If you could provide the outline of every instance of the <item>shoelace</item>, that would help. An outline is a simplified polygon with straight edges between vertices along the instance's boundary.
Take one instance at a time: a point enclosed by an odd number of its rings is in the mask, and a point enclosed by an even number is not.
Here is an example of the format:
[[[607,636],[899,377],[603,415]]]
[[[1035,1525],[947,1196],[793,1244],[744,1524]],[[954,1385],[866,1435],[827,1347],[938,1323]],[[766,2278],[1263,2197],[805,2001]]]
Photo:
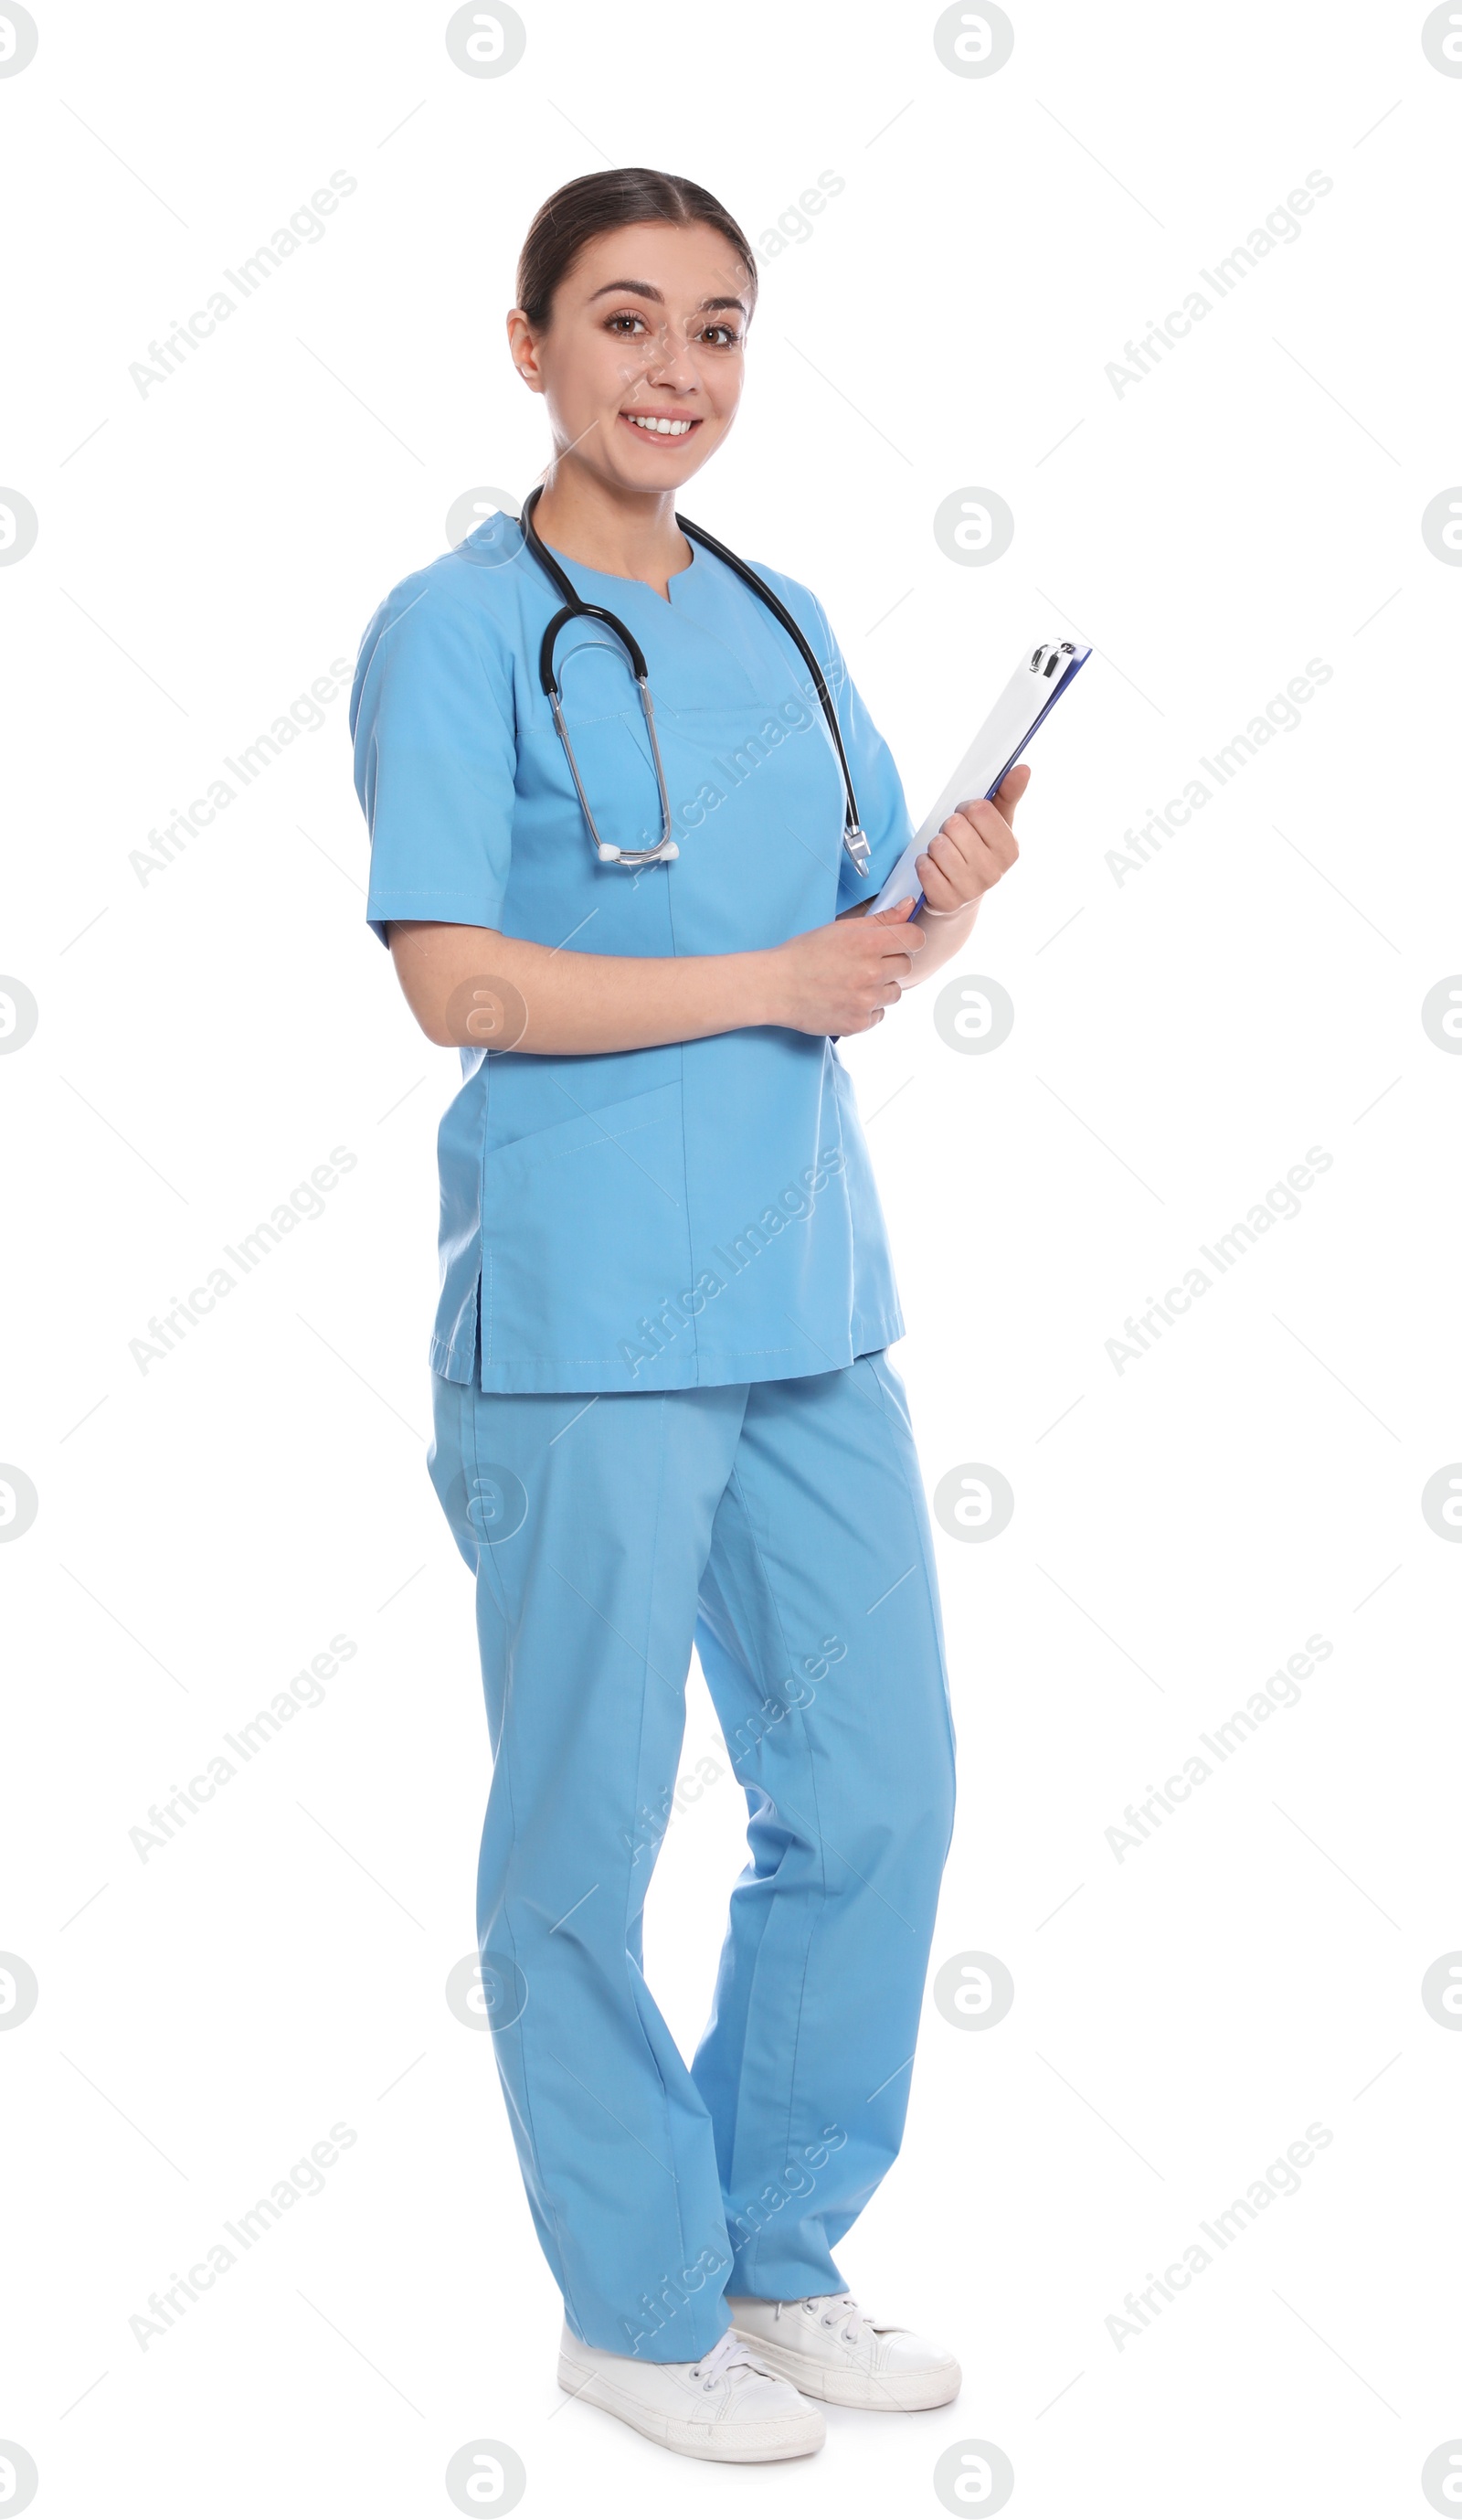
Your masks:
[[[860,2343],[865,2329],[872,2329],[876,2325],[861,2308],[850,2293],[838,2296],[806,2297],[804,2306],[818,2312],[824,2326],[835,2327],[842,2321],[840,2331],[843,2340],[851,2344]]]
[[[778,2376],[755,2352],[753,2348],[732,2328],[728,2328],[708,2355],[692,2365],[691,2377],[700,2379],[704,2388],[712,2390],[720,2379],[730,2376],[742,2367],[758,2376],[775,2378]]]

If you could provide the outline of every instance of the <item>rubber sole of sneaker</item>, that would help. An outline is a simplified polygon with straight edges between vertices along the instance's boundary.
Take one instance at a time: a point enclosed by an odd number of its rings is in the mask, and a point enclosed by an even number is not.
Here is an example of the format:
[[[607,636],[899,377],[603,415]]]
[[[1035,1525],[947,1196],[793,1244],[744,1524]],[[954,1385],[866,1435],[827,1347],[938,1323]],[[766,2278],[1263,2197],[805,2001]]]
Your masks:
[[[953,2361],[914,2371],[870,2374],[863,2371],[830,2369],[811,2358],[754,2333],[738,2329],[758,2355],[797,2388],[801,2395],[842,2408],[869,2411],[923,2411],[948,2404],[958,2395],[963,2382],[960,2366]]]
[[[649,2440],[677,2453],[722,2463],[761,2463],[812,2454],[823,2446],[826,2428],[820,2412],[810,2407],[804,2419],[714,2428],[656,2413],[637,2404],[628,2393],[616,2389],[611,2381],[560,2356],[557,2373],[559,2386],[579,2401],[610,2413]]]

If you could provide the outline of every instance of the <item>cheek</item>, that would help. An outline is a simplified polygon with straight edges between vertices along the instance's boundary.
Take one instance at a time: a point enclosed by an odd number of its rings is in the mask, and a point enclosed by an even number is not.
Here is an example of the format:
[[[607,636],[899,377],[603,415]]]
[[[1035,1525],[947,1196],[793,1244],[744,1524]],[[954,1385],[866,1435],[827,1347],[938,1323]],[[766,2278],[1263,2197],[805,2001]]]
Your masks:
[[[601,399],[592,393],[583,375],[566,366],[561,371],[545,375],[544,399],[550,426],[555,440],[565,443],[581,440],[601,410]]]
[[[738,362],[733,371],[723,367],[709,367],[702,370],[701,379],[710,414],[717,423],[724,427],[729,426],[736,414],[742,389],[743,375]]]
[[[558,355],[545,362],[545,383],[551,418],[557,429],[569,439],[581,437],[598,421],[614,416],[632,397],[642,379],[644,364],[631,343],[592,333],[588,337],[560,342]]]

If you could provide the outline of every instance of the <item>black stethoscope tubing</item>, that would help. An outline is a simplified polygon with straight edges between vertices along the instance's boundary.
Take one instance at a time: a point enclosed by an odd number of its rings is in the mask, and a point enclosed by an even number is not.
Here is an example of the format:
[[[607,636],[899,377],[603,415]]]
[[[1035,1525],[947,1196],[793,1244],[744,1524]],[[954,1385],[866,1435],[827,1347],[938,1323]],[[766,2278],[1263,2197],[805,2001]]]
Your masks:
[[[565,602],[546,627],[540,647],[539,676],[568,756],[576,789],[599,857],[633,868],[679,854],[670,835],[671,818],[655,735],[647,666],[642,648],[625,623],[604,608],[585,603],[535,530],[532,514],[543,492],[540,484],[525,500],[519,519],[526,548]],[[630,660],[650,734],[664,821],[661,842],[654,850],[636,852],[612,850],[599,841],[565,731],[554,654],[558,635],[572,619],[597,619],[620,641]],[[836,712],[820,661],[788,608],[751,566],[712,535],[678,513],[675,521],[687,538],[716,557],[745,583],[789,635],[805,663],[820,701],[837,756],[845,799],[843,843],[861,877],[866,874],[870,851],[863,830]]]

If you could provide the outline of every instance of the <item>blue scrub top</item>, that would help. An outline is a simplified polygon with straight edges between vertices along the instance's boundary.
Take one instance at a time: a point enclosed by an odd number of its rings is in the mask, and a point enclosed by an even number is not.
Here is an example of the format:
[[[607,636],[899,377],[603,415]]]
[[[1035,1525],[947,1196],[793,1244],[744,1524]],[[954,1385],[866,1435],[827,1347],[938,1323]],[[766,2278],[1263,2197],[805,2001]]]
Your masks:
[[[582,598],[621,616],[644,651],[680,856],[635,875],[597,862],[538,673],[540,638],[561,599],[527,553],[517,521],[500,513],[390,593],[365,631],[350,702],[356,784],[372,836],[368,920],[383,941],[391,919],[472,924],[577,953],[693,957],[771,947],[875,894],[911,833],[894,759],[867,716],[817,599],[791,579],[756,564],[800,623],[831,690],[872,861],[860,880],[842,845],[843,786],[821,709],[790,637],[730,568],[699,547],[665,600],[651,587],[557,556]],[[851,1082],[831,1039],[759,1026],[682,1044],[581,1057],[463,1050],[463,1081],[439,1127],[441,1291],[429,1362],[447,1379],[469,1383],[480,1326],[480,1385],[495,1391],[655,1391],[821,1373],[904,1335],[887,1239]],[[575,619],[560,633],[556,660],[569,732],[600,834],[624,847],[653,844],[662,824],[638,690],[621,651],[598,624]]]

